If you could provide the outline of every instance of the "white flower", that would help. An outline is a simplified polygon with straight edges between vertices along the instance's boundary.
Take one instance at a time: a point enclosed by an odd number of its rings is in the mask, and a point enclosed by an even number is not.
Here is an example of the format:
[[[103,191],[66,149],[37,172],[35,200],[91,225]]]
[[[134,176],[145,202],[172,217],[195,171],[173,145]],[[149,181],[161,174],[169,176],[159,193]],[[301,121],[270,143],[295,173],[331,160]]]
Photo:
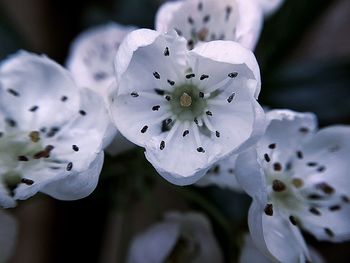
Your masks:
[[[114,72],[114,62],[115,56],[120,44],[126,35],[136,28],[129,26],[124,26],[111,22],[110,23],[97,26],[89,29],[80,34],[73,42],[70,49],[70,53],[67,62],[67,67],[71,72],[77,84],[81,87],[86,87],[90,88],[106,97],[110,86],[115,81]]]
[[[262,26],[263,20],[263,15],[262,10],[259,4],[256,0],[182,0],[178,1],[164,3],[160,8],[156,16],[156,30],[163,32],[170,32],[173,28],[177,31],[179,35],[183,35],[188,41],[188,47],[191,48],[199,42],[205,42],[215,40],[229,40],[238,42],[247,48],[253,50],[258,40]]]
[[[263,10],[265,16],[268,16],[274,13],[281,7],[285,0],[256,0],[258,1],[260,5]]]
[[[102,98],[89,89],[78,89],[68,72],[50,59],[24,52],[19,52],[3,62],[0,66],[0,206],[7,207],[12,207],[16,205],[15,200],[21,200],[26,199],[40,191],[62,200],[71,200],[81,198],[91,193],[96,186],[103,161],[103,153],[102,148],[113,134],[109,134],[107,128],[110,121]]]
[[[69,56],[67,62],[67,67],[71,72],[77,84],[81,87],[87,87],[97,92],[107,101],[109,90],[112,85],[116,85],[115,80],[114,60],[120,44],[126,35],[136,28],[129,26],[123,26],[113,22],[109,23],[93,27],[80,34],[72,43]],[[134,147],[134,144],[126,140],[120,133],[116,133],[116,136],[110,145],[105,150],[110,154],[115,155]]]
[[[174,184],[183,185],[195,183],[213,164],[231,154],[247,148],[263,133],[265,126],[265,117],[262,109],[256,100],[260,90],[260,78],[258,65],[253,54],[236,43],[229,41],[215,41],[206,43],[191,51],[187,51],[185,39],[175,35],[162,34],[152,30],[143,29],[131,32],[121,45],[116,58],[117,81],[119,85],[112,100],[111,111],[118,130],[129,140],[146,149],[145,155],[161,175]]]
[[[152,263],[175,262],[210,263],[214,262],[219,263],[223,262],[222,253],[215,238],[208,219],[202,215],[197,213],[192,213],[182,214],[174,212],[166,214],[164,221],[153,226],[133,239],[128,256],[127,263]]]
[[[251,237],[248,234],[245,236],[245,240],[243,249],[242,249],[239,262],[242,263],[271,263],[275,262],[273,261],[268,258],[257,249]],[[314,249],[311,247],[309,247],[310,254],[311,260],[314,263],[323,263],[325,262],[321,255]]]
[[[338,242],[350,239],[350,201],[349,197],[350,185],[350,180],[348,172],[350,168],[349,158],[350,150],[350,126],[334,126],[322,129],[316,132],[316,119],[314,115],[307,113],[303,114],[285,110],[274,110],[267,113],[267,117],[270,122],[265,135],[258,144],[256,149],[252,149],[240,155],[236,162],[236,172],[237,180],[248,194],[254,199],[249,212],[248,221],[253,240],[264,253],[281,262],[303,262],[310,258],[303,238],[300,232],[300,228],[312,233],[317,239]]]
[[[4,211],[0,210],[0,262],[7,262],[13,253],[16,244],[18,229],[17,220],[16,222],[15,218],[8,213]]]
[[[237,181],[234,170],[237,157],[237,155],[233,155],[217,163],[208,171],[206,175],[201,178],[201,179],[194,184],[197,186],[202,187],[213,186],[217,186],[224,189],[229,189],[239,193],[243,192],[242,188]]]

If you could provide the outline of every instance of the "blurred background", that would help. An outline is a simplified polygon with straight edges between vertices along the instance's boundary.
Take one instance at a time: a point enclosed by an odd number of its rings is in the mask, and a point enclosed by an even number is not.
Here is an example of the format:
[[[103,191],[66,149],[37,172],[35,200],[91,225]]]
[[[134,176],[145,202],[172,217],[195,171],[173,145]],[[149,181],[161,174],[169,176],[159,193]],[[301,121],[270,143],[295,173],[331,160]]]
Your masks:
[[[214,187],[201,188],[173,186],[162,179],[145,160],[142,149],[134,149],[116,157],[107,157],[98,187],[92,195],[85,199],[72,202],[57,201],[43,195],[38,195],[10,210],[19,221],[19,236],[11,263],[74,262],[123,262],[132,237],[158,220],[164,212],[172,210],[187,211],[193,210],[202,212],[210,218],[214,231],[223,250],[226,262],[236,262],[239,254],[240,235],[247,230],[246,217],[250,201],[248,197]],[[281,9],[266,20],[262,35],[255,54],[261,67],[263,84],[260,102],[272,108],[289,108],[294,110],[315,112],[319,116],[320,126],[342,123],[350,125],[350,0],[287,0]],[[154,17],[161,0],[8,0],[0,0],[0,60],[19,49],[24,49],[41,54],[45,54],[64,65],[71,41],[83,30],[95,25],[113,21],[123,24],[150,28],[154,28]],[[307,241],[320,251],[328,262],[350,262],[350,243],[334,244],[323,242],[318,242],[311,236],[306,235]]]

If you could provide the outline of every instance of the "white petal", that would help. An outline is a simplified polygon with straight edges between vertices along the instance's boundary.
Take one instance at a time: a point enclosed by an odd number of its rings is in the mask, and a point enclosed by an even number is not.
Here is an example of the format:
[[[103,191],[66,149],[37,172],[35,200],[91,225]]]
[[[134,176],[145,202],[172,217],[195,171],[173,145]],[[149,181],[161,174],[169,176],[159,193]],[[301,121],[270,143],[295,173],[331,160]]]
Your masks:
[[[248,85],[248,88],[253,96],[257,99],[259,95],[261,86],[260,71],[257,61],[253,53],[239,44],[231,41],[212,41],[201,45],[192,50],[191,52],[206,60],[206,63],[201,63],[199,71],[203,72],[203,74],[210,68],[210,74],[217,77],[221,75],[220,79],[224,79],[223,76],[227,76],[228,72],[238,72],[239,74],[235,80],[238,81],[241,77],[244,82],[244,85]],[[216,70],[209,65],[211,61],[226,63],[227,72],[221,67]],[[195,55],[193,59],[198,59]],[[209,76],[209,81],[212,81]]]
[[[41,189],[41,192],[45,193],[57,199],[62,200],[75,200],[83,198],[91,194],[94,189],[96,188],[101,170],[102,170],[103,160],[104,155],[102,151],[97,155],[95,160],[91,162],[90,166],[85,170],[81,172],[73,173],[66,177],[60,180],[54,181],[48,184]]]
[[[21,51],[12,56],[1,64],[0,69],[0,109],[5,116],[16,121],[18,127],[31,130],[38,129],[45,127],[59,126],[68,121],[70,117],[70,112],[78,112],[79,98],[79,94],[74,82],[68,72],[58,64],[44,56],[38,56],[27,52]],[[40,107],[34,112],[29,110],[35,106]],[[17,92],[19,96],[15,96],[10,93],[11,90]],[[64,95],[68,99],[64,103],[62,100]]]
[[[18,227],[17,222],[13,216],[12,217],[9,213],[0,210],[0,262],[7,262],[11,256],[13,254],[16,242],[18,231]]]
[[[263,10],[265,16],[267,16],[271,15],[279,9],[284,2],[286,0],[258,0],[258,1],[260,5]]]
[[[114,79],[114,60],[120,44],[128,33],[129,33],[136,28],[129,26],[124,26],[111,22],[106,24],[100,25],[89,29],[80,34],[73,42],[70,49],[70,53],[67,62],[67,68],[71,71],[76,82],[79,86],[92,88],[94,90],[105,96],[109,85]]]
[[[274,110],[267,112],[266,117],[269,123],[265,134],[258,144],[258,153],[262,160],[264,155],[267,151],[271,151],[268,145],[275,144],[276,149],[273,150],[273,157],[283,164],[284,163],[290,160],[291,157],[296,156],[296,152],[301,149],[302,145],[312,137],[317,127],[317,120],[315,115],[311,113],[301,113],[288,110]]]
[[[248,49],[254,49],[261,30],[263,18],[262,10],[255,0],[223,0],[219,1],[209,0],[205,1],[189,0],[187,1],[177,1],[163,4],[158,11],[156,17],[156,29],[161,32],[167,32],[173,29],[178,30],[188,40],[195,38],[195,40],[206,41],[221,39],[236,41],[240,43]]]
[[[214,185],[224,189],[229,189],[236,192],[243,192],[242,188],[237,181],[234,172],[237,155],[233,155],[221,161],[216,164],[208,171],[206,175],[201,178],[200,180],[195,183],[196,186],[203,187]]]
[[[274,261],[287,263],[304,262],[310,257],[304,241],[298,228],[290,223],[290,222],[279,215],[278,211],[274,211],[273,216],[267,216],[263,211],[263,206],[260,205],[254,200],[249,212],[249,226],[252,238],[255,244],[265,256]]]
[[[143,233],[139,235],[133,240],[130,248],[128,254],[128,263],[160,263],[164,262],[171,252],[176,243],[180,233],[180,224],[176,222],[164,222],[156,225],[152,227]]]

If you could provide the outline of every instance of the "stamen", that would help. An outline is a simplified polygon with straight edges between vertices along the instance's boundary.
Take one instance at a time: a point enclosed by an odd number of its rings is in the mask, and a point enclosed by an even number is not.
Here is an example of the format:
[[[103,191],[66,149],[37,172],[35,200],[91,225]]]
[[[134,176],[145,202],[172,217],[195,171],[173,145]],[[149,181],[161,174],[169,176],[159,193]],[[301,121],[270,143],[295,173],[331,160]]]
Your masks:
[[[190,107],[192,104],[192,97],[188,94],[185,92],[181,95],[180,100],[180,105],[183,107]]]
[[[164,56],[169,56],[170,54],[169,49],[167,46],[164,51]]]
[[[12,89],[7,89],[7,90],[10,94],[14,96],[19,97],[19,93],[16,91]]]
[[[217,138],[221,137],[220,136],[220,132],[218,131],[215,132]]]
[[[293,178],[292,180],[292,184],[297,188],[301,188],[303,185],[304,184],[302,179],[298,178]]]
[[[147,125],[145,126],[141,129],[141,133],[145,133],[147,131],[148,127]]]
[[[198,10],[201,11],[203,10],[203,4],[204,3],[200,2],[198,4]]]
[[[206,115],[211,116],[213,115],[211,111],[207,110],[209,111],[206,111]]]
[[[160,109],[160,105],[157,105],[152,107],[152,111],[158,111]]]
[[[192,25],[193,25],[194,21],[193,21],[192,17],[189,16],[188,19],[188,23]]]
[[[226,10],[226,15],[225,20],[228,21],[231,13],[232,11],[232,7],[231,6],[227,6],[225,12]]]
[[[18,156],[18,161],[29,161],[29,160],[26,156],[22,155],[20,156]]]
[[[130,95],[133,97],[138,97],[140,95],[136,92],[132,92]]]
[[[273,216],[273,205],[271,204],[267,204],[264,209],[265,214],[269,216]]]
[[[168,102],[169,101],[171,100],[171,97],[168,95],[166,95],[165,98]]]
[[[76,152],[80,151],[79,150],[79,147],[76,145],[72,145],[72,149]]]
[[[236,78],[238,76],[238,72],[231,72],[233,73],[229,73],[228,76],[230,78]]]
[[[68,97],[66,96],[62,96],[61,99],[62,102],[64,102],[68,100]]]
[[[318,189],[322,191],[326,194],[332,194],[336,191],[335,190],[333,187],[326,183],[320,183],[316,185],[316,189]]]
[[[83,110],[80,110],[79,113],[83,116],[87,115],[85,114],[87,113]]]
[[[36,106],[32,106],[29,110],[29,111],[34,112],[39,108],[39,107],[35,105]]]
[[[35,143],[39,141],[40,139],[40,133],[37,131],[33,131],[29,133],[29,137],[31,141]]]
[[[274,163],[273,165],[273,169],[276,171],[281,171],[282,169],[282,165],[281,164],[277,162],[278,163]]]
[[[71,162],[70,161],[67,165],[66,169],[67,171],[71,171],[73,167],[73,163]]]
[[[227,100],[229,104],[230,103],[231,103],[235,95],[235,93],[232,93],[228,98]]]
[[[17,125],[16,121],[12,119],[6,118],[5,121],[10,127],[15,127]]]
[[[204,80],[209,78],[209,76],[204,74],[202,76],[201,74],[200,80]]]
[[[299,132],[304,133],[308,133],[309,132],[309,128],[305,127],[301,127],[299,130]]]
[[[314,207],[312,207],[309,209],[310,213],[311,213],[318,216],[321,216],[321,212],[316,208]]]
[[[185,130],[183,133],[183,137],[187,136],[189,134],[189,130]]]
[[[308,166],[312,167],[317,166],[317,163],[315,162],[308,162],[307,165]]]
[[[34,183],[34,181],[30,179],[24,178],[22,178],[21,181],[21,183],[23,183],[27,185],[33,185]]]
[[[332,230],[328,228],[324,228],[325,233],[330,237],[334,237],[334,234]]]
[[[210,15],[206,15],[205,17],[204,15],[203,22],[204,23],[208,23],[210,19]]]
[[[204,93],[203,92],[199,92],[199,96],[200,98],[204,98]]]
[[[297,151],[296,154],[298,159],[303,159],[303,153],[301,151]]]
[[[172,86],[174,86],[175,85],[175,81],[169,80],[168,78],[167,82]]]
[[[197,32],[197,36],[198,40],[203,41],[205,41],[206,40],[209,33],[209,32],[208,28],[204,27],[199,31]]]
[[[165,142],[163,141],[161,141],[160,146],[160,150],[163,150],[165,147]]]
[[[286,185],[281,181],[276,179],[277,180],[273,180],[272,187],[272,189],[276,192],[281,192],[285,190],[286,189]]]
[[[272,144],[271,144],[267,147],[270,149],[275,149],[276,148],[276,144],[274,143]]]
[[[326,168],[325,166],[321,166],[317,168],[317,171],[319,172],[323,172],[327,169]]]
[[[295,217],[291,215],[289,218],[290,222],[294,225],[296,226],[298,223]]]
[[[187,74],[186,77],[185,75],[186,79],[190,79],[195,77],[195,74],[193,73],[189,73],[191,74]]]
[[[338,205],[334,205],[330,207],[329,206],[329,210],[333,212],[336,211],[340,210],[341,208],[342,207]]]
[[[160,74],[158,72],[154,72],[153,75],[156,79],[160,79]]]
[[[264,155],[264,158],[266,162],[270,162],[271,160],[268,154],[266,152]]]
[[[205,153],[205,150],[201,147],[199,147],[198,146],[197,151],[201,153]]]

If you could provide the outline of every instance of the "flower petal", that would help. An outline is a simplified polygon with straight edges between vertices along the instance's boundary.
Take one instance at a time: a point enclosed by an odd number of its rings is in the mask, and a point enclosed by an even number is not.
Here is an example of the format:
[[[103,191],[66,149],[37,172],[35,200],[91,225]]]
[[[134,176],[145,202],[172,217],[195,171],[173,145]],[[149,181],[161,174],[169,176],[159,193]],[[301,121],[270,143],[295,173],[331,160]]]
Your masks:
[[[76,82],[79,86],[91,88],[105,96],[108,87],[113,80],[114,82],[114,60],[120,44],[126,35],[136,28],[129,26],[123,26],[113,22],[90,28],[79,35],[73,42],[70,49],[70,53],[67,62],[67,68],[71,71]]]

